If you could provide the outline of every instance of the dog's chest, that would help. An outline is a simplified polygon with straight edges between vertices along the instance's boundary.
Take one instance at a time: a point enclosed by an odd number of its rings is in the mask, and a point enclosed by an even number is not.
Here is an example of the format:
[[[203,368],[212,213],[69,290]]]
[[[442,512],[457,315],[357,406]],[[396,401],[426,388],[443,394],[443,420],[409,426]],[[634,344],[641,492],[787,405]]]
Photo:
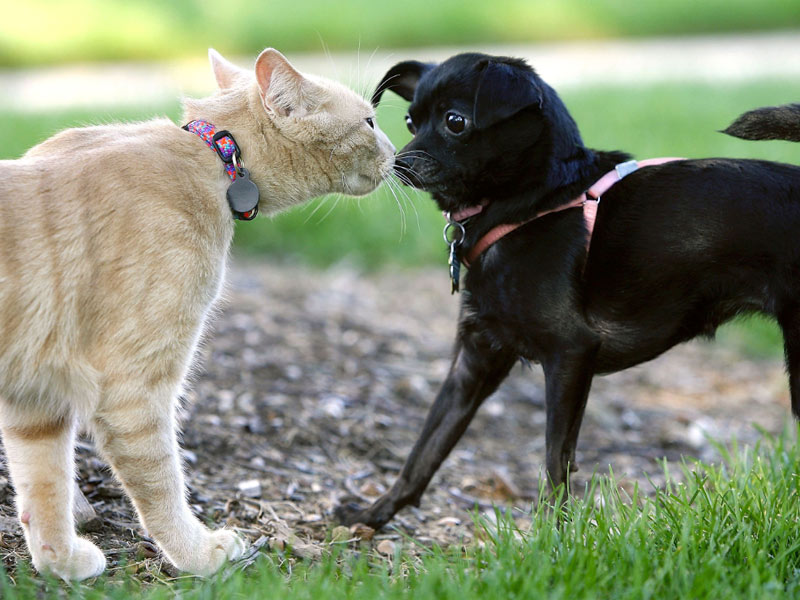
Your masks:
[[[555,301],[523,281],[505,282],[505,285],[488,285],[485,281],[467,291],[464,301],[464,312],[492,343],[494,347],[511,349],[520,356],[534,362],[541,362],[553,347],[560,345],[560,341],[572,335],[579,321],[577,311]]]

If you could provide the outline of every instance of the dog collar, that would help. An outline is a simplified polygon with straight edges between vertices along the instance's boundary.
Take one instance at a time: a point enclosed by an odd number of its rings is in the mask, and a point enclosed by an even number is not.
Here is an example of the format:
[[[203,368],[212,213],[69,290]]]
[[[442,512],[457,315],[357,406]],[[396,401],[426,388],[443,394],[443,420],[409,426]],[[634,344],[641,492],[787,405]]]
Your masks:
[[[616,183],[627,175],[643,167],[652,166],[685,159],[674,157],[648,159],[641,161],[632,160],[618,164],[613,170],[605,174],[586,191],[576,198],[559,207],[538,213],[533,217],[519,223],[503,224],[496,226],[486,233],[461,259],[464,265],[468,267],[486,250],[493,244],[519,227],[548,214],[582,206],[586,231],[586,250],[588,254],[599,204],[602,195]]]
[[[226,130],[217,131],[215,126],[209,122],[202,120],[195,120],[181,127],[185,130],[195,134],[203,140],[219,157],[223,162],[225,170],[232,182],[228,189],[226,194],[234,219],[248,221],[254,219],[258,212],[259,194],[258,188],[249,177],[249,171],[245,169],[241,161],[241,151],[232,134]]]

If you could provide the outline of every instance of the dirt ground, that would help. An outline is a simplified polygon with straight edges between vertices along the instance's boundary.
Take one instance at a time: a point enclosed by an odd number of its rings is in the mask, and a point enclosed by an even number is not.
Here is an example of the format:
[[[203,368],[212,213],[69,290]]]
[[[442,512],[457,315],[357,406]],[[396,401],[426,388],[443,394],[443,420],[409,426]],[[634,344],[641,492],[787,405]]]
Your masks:
[[[446,268],[362,275],[346,265],[318,272],[302,267],[236,262],[230,273],[228,299],[198,357],[196,374],[185,399],[183,445],[192,505],[207,522],[235,527],[253,545],[245,564],[267,548],[286,550],[286,559],[317,557],[328,548],[330,539],[348,539],[348,532],[332,529],[331,510],[343,496],[356,496],[369,503],[393,482],[422,425],[427,410],[448,368],[458,301],[450,296]],[[752,361],[712,343],[693,341],[646,365],[595,380],[578,446],[579,471],[573,478],[573,489],[579,495],[593,471],[607,473],[610,464],[621,486],[628,489],[637,481],[644,491],[663,483],[662,457],[675,466],[683,456],[714,460],[717,452],[706,436],[752,444],[760,436],[754,424],[778,433],[788,419],[788,386],[780,360]],[[485,403],[465,436],[435,477],[419,508],[407,508],[369,542],[371,549],[386,553],[400,545],[413,552],[432,544],[469,543],[473,535],[472,509],[491,512],[493,503],[512,508],[522,523],[537,492],[543,461],[544,439],[543,378],[539,367],[517,367],[499,391]],[[141,529],[117,482],[92,450],[91,440],[82,438],[78,450],[78,484],[92,507],[80,528],[106,551],[112,573],[131,570],[147,581],[176,575]],[[4,467],[0,465],[0,555],[10,574],[28,557],[12,506],[12,490]]]

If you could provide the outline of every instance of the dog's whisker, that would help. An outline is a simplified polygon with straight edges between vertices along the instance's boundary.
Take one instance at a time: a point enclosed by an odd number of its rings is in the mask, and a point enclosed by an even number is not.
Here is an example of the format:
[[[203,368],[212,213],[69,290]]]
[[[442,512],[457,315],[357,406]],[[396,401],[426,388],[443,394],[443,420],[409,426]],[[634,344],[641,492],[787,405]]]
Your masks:
[[[401,159],[406,158],[428,159],[435,160],[435,158],[429,153],[422,150],[409,150],[397,154],[396,157]]]

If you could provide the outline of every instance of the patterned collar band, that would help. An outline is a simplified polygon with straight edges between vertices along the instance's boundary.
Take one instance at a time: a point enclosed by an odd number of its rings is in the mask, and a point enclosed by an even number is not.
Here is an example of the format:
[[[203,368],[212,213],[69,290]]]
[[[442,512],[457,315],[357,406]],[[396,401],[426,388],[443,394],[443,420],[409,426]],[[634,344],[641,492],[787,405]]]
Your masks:
[[[214,125],[204,120],[194,120],[182,127],[183,129],[199,136],[222,160],[226,172],[233,183],[227,190],[227,198],[235,219],[240,220],[252,220],[258,212],[259,192],[257,186],[250,180],[248,171],[243,166],[241,160],[241,152],[233,136],[226,130],[217,131]]]

